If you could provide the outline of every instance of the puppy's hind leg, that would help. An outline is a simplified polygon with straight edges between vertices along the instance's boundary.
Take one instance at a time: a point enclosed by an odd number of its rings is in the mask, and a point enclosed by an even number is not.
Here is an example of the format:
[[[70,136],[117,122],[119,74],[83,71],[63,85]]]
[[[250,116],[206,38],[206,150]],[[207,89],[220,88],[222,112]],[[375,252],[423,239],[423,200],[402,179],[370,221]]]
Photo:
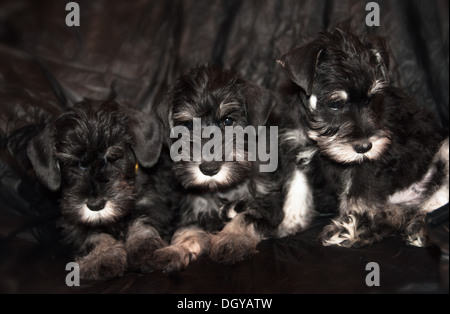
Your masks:
[[[435,156],[433,161],[428,171],[422,180],[414,184],[406,190],[398,192],[390,197],[390,203],[395,203],[387,205],[387,211],[393,212],[397,215],[389,215],[398,218],[394,220],[395,227],[401,231],[406,241],[410,245],[420,247],[426,247],[429,243],[426,221],[426,215],[443,206],[449,202],[449,141],[447,138],[442,144]],[[397,206],[397,210],[391,210]],[[398,200],[406,202],[402,203]]]
[[[173,236],[171,245],[157,250],[154,253],[153,260],[155,268],[163,271],[164,272],[174,272],[183,270],[193,261],[197,260],[202,255],[208,252],[210,247],[210,234],[203,230],[195,226],[178,229]]]
[[[436,183],[432,194],[421,206],[421,210],[427,213],[431,212],[449,203],[449,141],[448,137],[441,145],[440,149],[438,151],[435,155],[432,166],[440,170],[436,171],[441,175],[440,181]]]
[[[428,245],[428,241],[429,235],[426,226],[425,220],[426,216],[426,212],[418,212],[410,218],[403,229],[403,236],[407,244],[412,246],[421,247],[425,247]]]

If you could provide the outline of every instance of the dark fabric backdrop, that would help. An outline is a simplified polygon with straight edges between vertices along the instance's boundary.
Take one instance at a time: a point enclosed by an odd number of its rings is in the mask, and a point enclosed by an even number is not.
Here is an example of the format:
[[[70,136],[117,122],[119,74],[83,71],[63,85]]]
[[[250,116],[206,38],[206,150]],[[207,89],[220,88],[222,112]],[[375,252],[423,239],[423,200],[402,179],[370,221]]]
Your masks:
[[[57,214],[56,196],[46,192],[35,180],[24,150],[28,141],[65,108],[84,98],[99,99],[115,96],[118,101],[132,104],[147,112],[160,101],[176,78],[194,66],[209,63],[222,64],[237,70],[249,79],[275,91],[286,81],[285,75],[275,60],[285,52],[315,37],[318,32],[330,29],[340,22],[348,23],[359,32],[373,32],[386,37],[392,51],[391,76],[395,85],[405,88],[421,106],[432,108],[446,132],[448,132],[449,105],[449,20],[448,0],[378,0],[381,10],[381,27],[366,27],[365,22],[367,1],[349,0],[144,0],[130,1],[78,0],[81,11],[80,27],[67,27],[65,6],[68,1],[0,0],[0,292],[37,292],[43,281],[47,282],[42,291],[51,292],[70,291],[63,283],[64,272],[58,258],[64,248],[59,247],[54,221]],[[405,247],[396,239],[388,243],[388,249],[379,246],[359,251],[318,248],[313,237],[321,227],[316,227],[308,235],[262,243],[262,252],[258,257],[235,267],[223,267],[225,277],[215,276],[208,287],[201,283],[203,266],[206,274],[216,273],[220,266],[206,262],[195,265],[176,282],[159,274],[152,276],[121,278],[112,286],[101,284],[86,287],[82,292],[108,291],[125,292],[362,292],[354,279],[346,279],[346,284],[338,284],[340,278],[347,278],[350,269],[361,266],[360,255],[382,256],[399,279],[381,291],[411,291],[439,291],[437,253]],[[399,269],[407,266],[411,259],[421,259],[421,271],[414,274],[398,273]],[[335,277],[325,271],[324,260],[337,259]],[[60,272],[45,269],[56,262]],[[399,251],[397,258],[386,257]],[[309,269],[312,277],[300,270]],[[320,281],[313,286],[306,284],[313,281]],[[319,274],[326,275],[321,284]],[[258,276],[259,272],[273,280]]]

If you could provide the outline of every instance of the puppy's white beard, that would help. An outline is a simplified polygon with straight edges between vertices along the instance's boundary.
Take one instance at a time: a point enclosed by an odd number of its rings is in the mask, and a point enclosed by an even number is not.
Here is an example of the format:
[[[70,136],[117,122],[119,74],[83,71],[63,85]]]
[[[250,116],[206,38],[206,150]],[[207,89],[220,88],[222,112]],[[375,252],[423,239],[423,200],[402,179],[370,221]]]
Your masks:
[[[390,139],[386,136],[372,136],[369,140],[372,144],[372,149],[364,154],[357,153],[351,144],[347,143],[343,143],[338,140],[337,136],[327,137],[322,136],[315,131],[309,131],[308,133],[310,138],[316,141],[321,151],[337,162],[349,164],[350,163],[362,163],[366,160],[376,160],[380,158],[390,144]]]
[[[103,223],[110,222],[114,221],[118,216],[118,214],[116,210],[115,209],[114,203],[107,201],[104,208],[101,210],[97,211],[93,211],[88,208],[86,204],[82,206],[81,211],[81,220],[84,222],[91,224]]]
[[[370,160],[375,160],[381,157],[382,155],[390,144],[390,140],[388,137],[384,136],[378,137],[376,136],[369,139],[371,142],[373,146],[371,150],[364,154],[365,157]]]
[[[225,164],[223,164],[220,171],[215,175],[214,176],[210,176],[204,175],[201,171],[198,166],[192,167],[191,171],[193,175],[195,185],[199,185],[218,184],[223,184],[229,181],[229,174],[230,172],[228,166]]]

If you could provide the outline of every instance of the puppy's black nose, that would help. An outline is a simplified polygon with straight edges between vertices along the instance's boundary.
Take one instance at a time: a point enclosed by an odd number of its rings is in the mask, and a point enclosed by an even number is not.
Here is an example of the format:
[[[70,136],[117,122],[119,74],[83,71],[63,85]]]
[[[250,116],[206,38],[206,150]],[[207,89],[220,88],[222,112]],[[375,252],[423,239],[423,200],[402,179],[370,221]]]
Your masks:
[[[87,203],[87,207],[92,211],[98,211],[102,210],[105,206],[106,205],[106,201],[103,199],[96,199],[94,200],[89,200]]]
[[[201,171],[204,175],[211,176],[211,177],[217,174],[221,169],[221,164],[217,162],[203,162],[199,167]]]
[[[359,144],[354,145],[354,149],[357,153],[362,154],[366,153],[372,149],[372,143],[368,141],[364,141],[366,142],[357,143]]]

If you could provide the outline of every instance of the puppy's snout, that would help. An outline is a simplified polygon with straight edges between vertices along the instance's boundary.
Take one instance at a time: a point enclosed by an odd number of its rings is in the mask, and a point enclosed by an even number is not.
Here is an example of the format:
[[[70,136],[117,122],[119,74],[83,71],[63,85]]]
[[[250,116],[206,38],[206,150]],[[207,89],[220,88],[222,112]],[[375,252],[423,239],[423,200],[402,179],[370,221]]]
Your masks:
[[[104,209],[105,205],[106,205],[106,201],[103,199],[97,199],[93,200],[89,200],[87,203],[87,207],[92,211],[99,211],[103,209]]]
[[[217,174],[221,169],[221,164],[217,162],[203,162],[199,167],[201,171],[204,175],[211,176],[213,176]]]
[[[355,146],[354,144],[354,149],[357,153],[362,154],[366,153],[371,150],[373,145],[372,144],[370,141],[365,141],[358,143]]]

